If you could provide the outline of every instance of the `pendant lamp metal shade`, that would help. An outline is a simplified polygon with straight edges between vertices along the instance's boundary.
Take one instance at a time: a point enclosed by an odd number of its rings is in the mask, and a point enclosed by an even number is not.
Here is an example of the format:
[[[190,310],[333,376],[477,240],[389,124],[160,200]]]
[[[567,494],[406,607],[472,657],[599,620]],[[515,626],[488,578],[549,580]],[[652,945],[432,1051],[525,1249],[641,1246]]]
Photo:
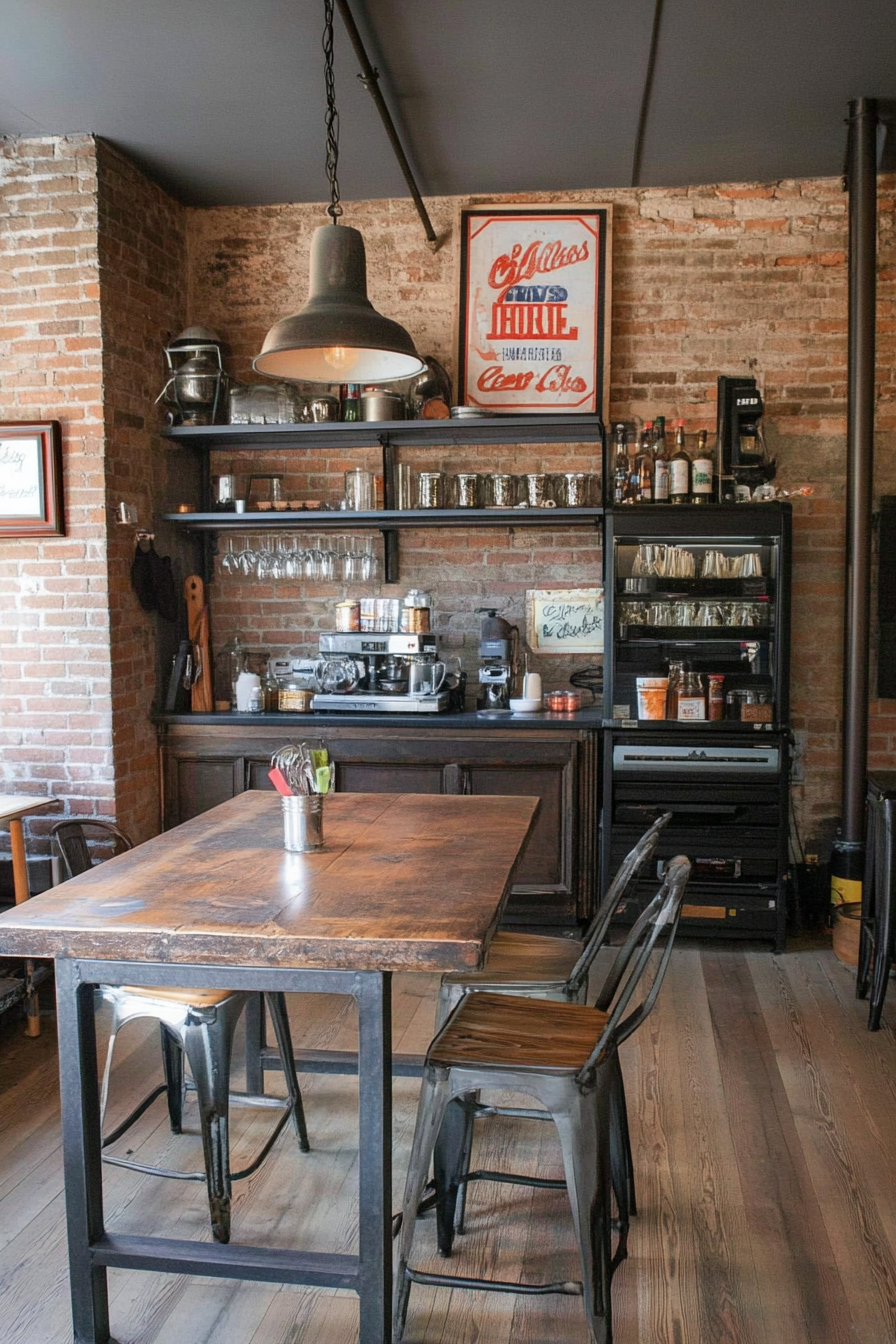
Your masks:
[[[380,315],[369,301],[366,290],[366,257],[362,234],[351,227],[321,225],[312,236],[309,297],[300,312],[273,325],[253,366],[259,373],[280,379],[331,383],[346,382],[368,383],[387,382],[415,376],[427,367],[417,353],[411,336],[400,324]]]

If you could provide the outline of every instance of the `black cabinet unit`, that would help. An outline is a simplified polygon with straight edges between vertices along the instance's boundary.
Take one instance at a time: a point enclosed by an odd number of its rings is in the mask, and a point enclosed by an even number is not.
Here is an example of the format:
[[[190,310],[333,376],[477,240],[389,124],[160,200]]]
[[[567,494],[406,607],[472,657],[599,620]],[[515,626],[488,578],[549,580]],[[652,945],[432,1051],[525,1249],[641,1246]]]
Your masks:
[[[713,936],[769,939],[782,950],[785,935],[789,762],[789,665],[791,506],[774,502],[727,506],[636,506],[614,510],[605,520],[606,609],[602,879],[604,884],[637,835],[662,811],[673,812],[658,851],[658,864],[677,852],[687,854],[695,865],[682,927]],[[718,718],[702,717],[647,717],[664,711],[662,680],[676,663],[699,675],[704,690],[714,676]],[[630,923],[657,882],[654,870],[619,915]],[[660,680],[651,697],[644,679]],[[687,709],[700,714],[699,696]],[[676,714],[671,695],[665,712]]]

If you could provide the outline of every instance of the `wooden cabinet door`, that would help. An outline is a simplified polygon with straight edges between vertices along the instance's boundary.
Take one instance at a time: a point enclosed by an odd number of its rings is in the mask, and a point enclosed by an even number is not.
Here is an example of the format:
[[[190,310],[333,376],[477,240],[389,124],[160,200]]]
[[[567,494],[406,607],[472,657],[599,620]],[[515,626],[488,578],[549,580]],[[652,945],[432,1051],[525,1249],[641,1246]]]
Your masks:
[[[243,790],[243,760],[230,755],[215,757],[200,756],[195,754],[168,752],[165,757],[164,769],[165,785],[163,828],[168,829],[192,818],[231,798]]]

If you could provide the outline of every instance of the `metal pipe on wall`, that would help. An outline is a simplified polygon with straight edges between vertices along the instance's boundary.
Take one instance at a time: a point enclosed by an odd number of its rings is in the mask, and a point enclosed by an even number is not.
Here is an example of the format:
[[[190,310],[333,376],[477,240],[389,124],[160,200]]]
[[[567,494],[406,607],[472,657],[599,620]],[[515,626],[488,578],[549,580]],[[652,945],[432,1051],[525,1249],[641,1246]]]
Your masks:
[[[434,251],[438,249],[439,241],[425,206],[390,113],[379,86],[379,71],[371,64],[347,0],[334,0],[341,17],[361,68],[360,80],[372,96],[421,221],[428,244]]]
[[[867,763],[869,692],[870,595],[875,387],[877,172],[877,142],[878,112],[876,100],[863,98],[849,102],[847,176],[849,195],[847,449],[846,600],[843,675],[842,823],[831,872],[849,868],[840,877],[860,887]],[[847,895],[840,887],[840,899],[856,899],[854,890]]]

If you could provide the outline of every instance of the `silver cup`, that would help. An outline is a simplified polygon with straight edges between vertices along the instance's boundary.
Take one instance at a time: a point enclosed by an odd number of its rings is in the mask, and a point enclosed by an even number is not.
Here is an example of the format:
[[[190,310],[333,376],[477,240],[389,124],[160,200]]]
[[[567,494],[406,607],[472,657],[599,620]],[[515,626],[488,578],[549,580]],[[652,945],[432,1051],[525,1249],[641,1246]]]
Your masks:
[[[456,473],[452,479],[452,498],[453,506],[457,508],[476,508],[479,504],[479,477],[477,473],[466,473]]]
[[[284,828],[284,848],[289,851],[301,853],[320,849],[324,845],[323,826],[323,809],[324,795],[320,794],[285,796],[281,798]]]
[[[493,473],[486,476],[487,494],[487,507],[498,508],[513,508],[517,502],[516,495],[517,480],[513,475],[502,473]]]
[[[423,509],[430,508],[438,509],[443,507],[444,489],[444,472],[422,472],[418,474],[417,485],[417,507]]]

